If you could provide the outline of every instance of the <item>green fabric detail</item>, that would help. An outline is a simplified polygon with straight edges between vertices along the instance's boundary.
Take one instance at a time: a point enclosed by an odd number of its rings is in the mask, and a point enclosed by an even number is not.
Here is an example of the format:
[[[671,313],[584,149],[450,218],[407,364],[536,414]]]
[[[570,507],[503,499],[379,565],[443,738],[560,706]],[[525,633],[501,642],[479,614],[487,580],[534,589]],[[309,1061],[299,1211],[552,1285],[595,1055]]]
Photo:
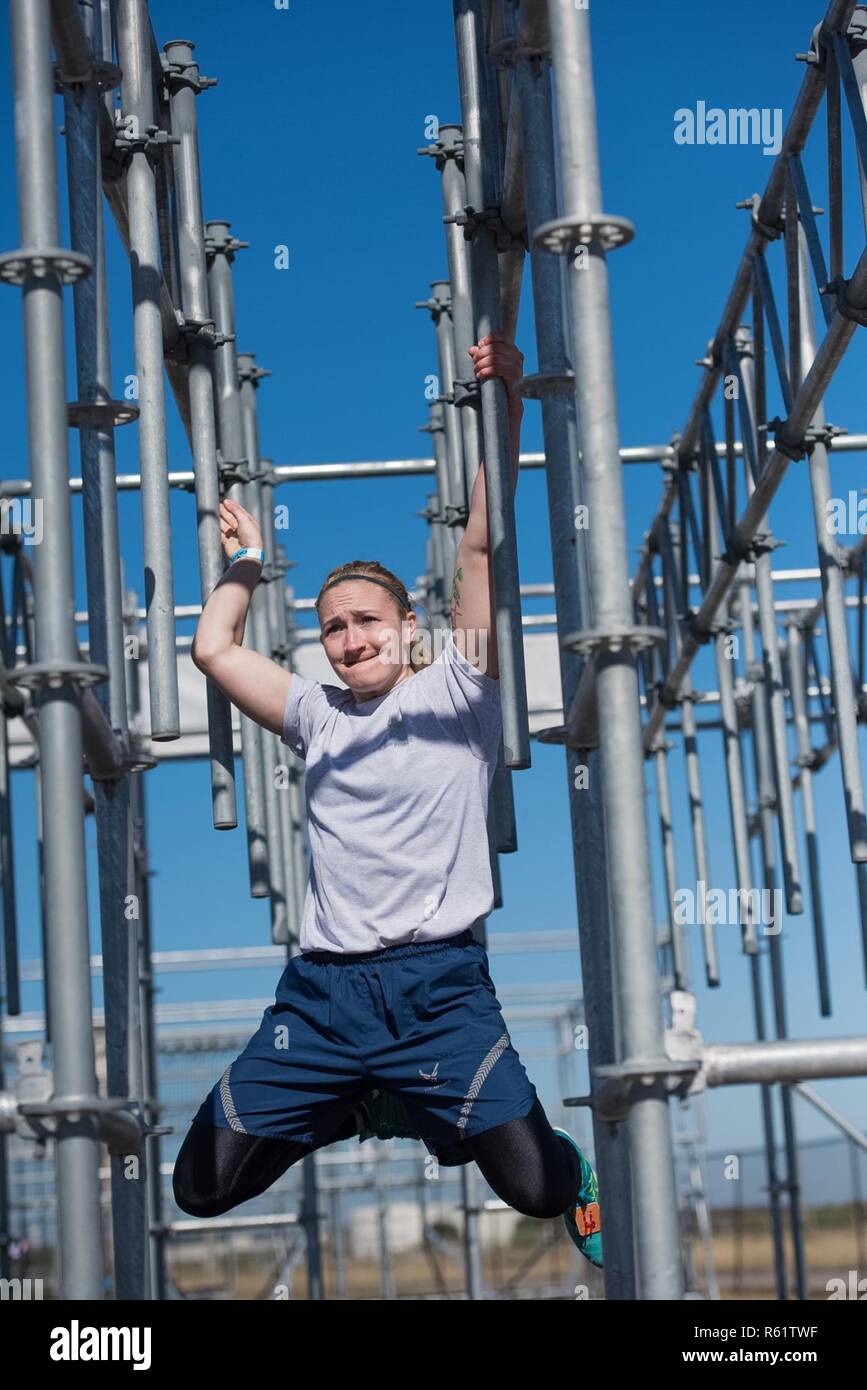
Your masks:
[[[364,1097],[363,1102],[369,1116],[369,1126],[358,1133],[359,1143],[371,1138],[383,1140],[400,1137],[412,1138],[420,1142],[420,1137],[406,1109],[399,1099],[391,1093],[380,1090]]]

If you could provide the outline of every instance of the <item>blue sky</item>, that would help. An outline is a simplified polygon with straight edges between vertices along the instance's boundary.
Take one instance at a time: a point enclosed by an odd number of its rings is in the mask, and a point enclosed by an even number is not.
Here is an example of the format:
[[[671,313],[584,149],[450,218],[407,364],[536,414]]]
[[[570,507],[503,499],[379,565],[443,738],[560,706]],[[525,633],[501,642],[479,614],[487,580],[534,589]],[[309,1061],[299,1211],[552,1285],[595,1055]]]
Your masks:
[[[261,451],[279,464],[425,456],[425,378],[436,366],[430,317],[412,307],[446,271],[438,179],[432,161],[416,156],[430,114],[444,123],[459,120],[451,4],[381,0],[376,6],[291,0],[286,12],[266,0],[152,0],[157,39],[192,38],[203,73],[220,79],[199,101],[205,217],[224,217],[250,246],[234,263],[239,345],[273,373],[259,389]],[[723,10],[662,0],[654,6],[596,1],[592,17],[604,207],[635,222],[636,240],[609,258],[620,429],[623,445],[666,441],[684,425],[700,374],[695,364],[716,328],[748,231],[748,215],[734,204],[764,187],[774,162],[757,146],[676,145],[673,134],[678,107],[780,107],[786,120],[805,69],[792,56],[806,48],[821,7],[801,0],[766,7],[735,0]],[[211,828],[207,764],[164,766],[148,776],[154,945],[159,949],[264,944],[269,938],[267,906],[248,897],[244,830],[220,835]],[[375,555],[413,583],[424,564],[426,479],[288,485],[290,578],[299,596],[314,594],[327,570],[344,559]],[[816,780],[834,1015],[819,1017],[808,915],[787,919],[783,937],[792,1036],[857,1034],[865,1024],[864,971],[837,764]],[[491,933],[575,926],[575,904],[562,752],[534,744],[532,770],[514,776],[520,852],[501,860],[506,905],[489,920]],[[731,929],[719,929],[723,989],[704,988],[697,938],[689,942],[702,1031],[712,1041],[752,1038],[748,972]],[[5,370],[0,376],[8,477],[27,473],[20,295],[0,293]],[[793,464],[771,514],[780,566],[815,565],[806,463]],[[32,774],[15,776],[16,861],[23,957],[38,953]],[[537,472],[522,476],[517,501],[521,578],[525,583],[551,580],[544,478]],[[713,1093],[706,1102],[710,1147],[731,1152],[760,1142],[759,1096],[752,1088]],[[701,744],[714,883],[733,882],[718,735]],[[128,270],[112,228],[108,239],[115,394],[133,364]],[[200,601],[193,499],[178,493],[172,499],[176,602]],[[864,333],[858,332],[828,396],[828,418],[855,431],[863,429]],[[164,976],[160,1000],[269,995],[274,976],[245,970],[239,978]],[[656,465],[624,471],[631,568],[662,486]],[[496,983],[577,977],[577,953],[493,958]],[[119,504],[127,585],[143,595],[139,502],[122,493]],[[672,776],[681,884],[695,883],[678,739],[673,735]],[[850,275],[865,234],[847,128],[845,272]],[[19,245],[11,158],[0,172],[0,241],[5,249]],[[827,1081],[816,1088],[863,1126],[867,1082]],[[13,150],[8,30],[0,45],[0,138]],[[804,160],[814,203],[827,206],[821,176],[824,130],[821,114]],[[861,455],[833,461],[834,492],[859,486]],[[189,467],[187,444],[171,404],[168,447],[171,467]],[[544,1101],[554,1107],[558,1093],[552,1065],[527,1062]],[[658,891],[660,862],[655,784],[651,775],[646,798]],[[535,345],[528,289],[517,340],[535,371]],[[117,433],[118,469],[137,469],[135,429]],[[98,942],[94,823],[87,825],[94,950]],[[801,1106],[796,1113],[802,1138],[832,1134],[821,1117]],[[542,448],[540,408],[527,404],[523,448]],[[74,505],[79,607],[85,607],[80,506]],[[551,1041],[516,1027],[519,1052]],[[768,259],[779,295],[782,252],[775,246]],[[695,684],[715,688],[713,671],[700,661]],[[289,270],[273,267],[277,244],[289,246]],[[70,469],[80,474],[77,440],[70,435]],[[24,1007],[40,1007],[37,987],[28,986]],[[552,611],[545,599],[527,602],[527,612]]]

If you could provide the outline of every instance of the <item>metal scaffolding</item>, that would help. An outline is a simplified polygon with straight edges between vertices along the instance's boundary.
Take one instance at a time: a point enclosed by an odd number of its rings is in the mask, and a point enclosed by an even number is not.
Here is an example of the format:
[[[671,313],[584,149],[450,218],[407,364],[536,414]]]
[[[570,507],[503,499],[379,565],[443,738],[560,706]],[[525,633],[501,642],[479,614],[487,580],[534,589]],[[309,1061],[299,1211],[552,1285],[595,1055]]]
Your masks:
[[[867,718],[864,539],[847,549],[829,532],[830,459],[867,446],[825,420],[822,399],[857,326],[867,325],[867,250],[844,276],[842,142],[846,110],[854,139],[867,226],[867,5],[832,0],[809,41],[804,78],[764,192],[745,202],[751,229],[683,430],[667,445],[620,447],[607,256],[634,236],[631,222],[603,210],[588,8],[569,0],[453,0],[460,123],[442,125],[421,153],[438,173],[447,278],[428,282],[439,393],[425,422],[434,458],[280,466],[260,454],[256,392],[268,372],[237,348],[233,261],[244,246],[224,220],[204,220],[198,144],[198,97],[210,88],[188,40],[156,45],[146,0],[10,0],[21,248],[0,256],[0,280],[23,289],[29,477],[0,481],[1,550],[12,559],[11,606],[1,592],[0,863],[6,1025],[21,1017],[20,979],[44,979],[45,1019],[19,1050],[15,1083],[5,1080],[0,1015],[0,1224],[9,1220],[7,1138],[52,1142],[57,1178],[59,1288],[67,1300],[106,1297],[100,1157],[107,1145],[111,1172],[112,1297],[165,1298],[167,1243],[205,1224],[165,1220],[154,993],[145,777],[181,738],[178,620],[197,616],[223,570],[217,510],[223,497],[238,499],[261,523],[268,561],[253,597],[245,642],[292,671],[315,632],[295,620],[314,606],[286,588],[287,557],[274,525],[276,490],[290,483],[409,476],[424,478],[428,549],[415,591],[435,632],[448,626],[452,572],[478,468],[485,465],[504,732],[488,816],[495,907],[503,904],[498,855],[518,850],[512,772],[530,768],[532,738],[564,746],[590,1090],[563,1103],[588,1107],[603,1213],[607,1299],[675,1299],[696,1291],[683,1236],[675,1147],[689,1149],[689,1206],[712,1248],[699,1154],[671,1125],[675,1097],[699,1109],[707,1086],[760,1085],[777,1294],[789,1297],[783,1218],[789,1216],[797,1297],[808,1291],[794,1104],[799,1093],[858,1144],[860,1132],[803,1084],[809,1078],[867,1075],[867,1037],[789,1038],[779,912],[766,919],[762,895],[812,919],[820,1013],[832,1013],[813,777],[838,757],[867,972],[867,820],[857,737]],[[259,964],[297,953],[307,874],[303,764],[271,733],[242,715],[237,749],[229,701],[207,681],[207,728],[214,829],[238,828],[235,752],[241,752],[250,897],[269,899],[271,942]],[[718,884],[711,863],[718,832],[704,806],[701,753],[707,733],[722,734],[738,925],[750,975],[756,1042],[707,1044],[698,1030],[685,925],[699,929],[707,985],[722,987],[714,890],[684,919],[668,769],[681,738],[696,885]],[[522,456],[521,467],[545,469],[553,584],[520,584],[505,383],[461,375],[471,345],[490,332],[514,329],[527,260],[539,364],[518,389],[541,406],[544,453]],[[9,721],[25,721],[37,768],[43,966],[22,972],[16,918]],[[768,511],[792,461],[807,458],[819,568],[775,571]],[[113,396],[102,195],[129,259],[137,402]],[[525,633],[532,626],[556,628],[561,721],[531,735]],[[201,604],[175,604],[170,489],[194,491]],[[322,1267],[319,1154],[303,1160],[301,1212],[249,1220],[303,1228],[310,1297],[324,1298]],[[664,483],[634,577],[628,573],[624,466],[659,465]],[[459,1174],[466,1296],[484,1298],[478,1172],[469,1164]],[[125,489],[140,493],[146,603],[124,588],[116,498]],[[800,157],[824,99],[827,113],[827,258]],[[89,959],[84,836],[86,813],[96,817],[101,957]],[[654,770],[667,928],[657,929],[645,785]],[[71,248],[60,247],[54,91],[62,93]],[[192,471],[168,470],[165,383],[169,384],[191,447]],[[83,498],[87,612],[73,612],[73,495]],[[72,286],[76,399],[66,386],[63,287]],[[115,473],[115,429],[136,429],[138,473]],[[29,553],[21,541],[24,512],[40,511],[49,543]],[[776,598],[775,583],[819,581],[822,598]],[[149,725],[144,731],[133,655],[147,658]],[[786,312],[780,315],[768,261],[781,245]],[[554,614],[523,614],[522,597],[553,595]],[[105,1084],[98,1084],[93,1019],[105,1030]],[[80,476],[69,476],[67,428],[79,431]],[[592,676],[599,731],[588,732],[586,690]],[[93,973],[103,975],[104,1014],[92,1010]],[[776,1096],[782,1116],[784,1165],[778,1170]],[[0,1230],[0,1277],[8,1274],[8,1240]],[[824,336],[817,341],[813,302],[822,304]],[[719,705],[714,718],[696,719],[697,704]],[[394,1293],[385,1259],[381,1296]]]

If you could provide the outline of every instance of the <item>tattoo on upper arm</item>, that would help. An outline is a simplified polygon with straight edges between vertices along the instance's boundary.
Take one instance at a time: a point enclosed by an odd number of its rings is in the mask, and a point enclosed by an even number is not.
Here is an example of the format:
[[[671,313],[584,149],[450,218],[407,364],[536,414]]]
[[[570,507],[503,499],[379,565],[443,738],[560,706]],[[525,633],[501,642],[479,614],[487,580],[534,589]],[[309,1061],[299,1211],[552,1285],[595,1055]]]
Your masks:
[[[455,572],[453,580],[451,603],[451,614],[453,624],[457,614],[460,612],[461,592],[461,586],[464,577],[462,567],[458,567]]]

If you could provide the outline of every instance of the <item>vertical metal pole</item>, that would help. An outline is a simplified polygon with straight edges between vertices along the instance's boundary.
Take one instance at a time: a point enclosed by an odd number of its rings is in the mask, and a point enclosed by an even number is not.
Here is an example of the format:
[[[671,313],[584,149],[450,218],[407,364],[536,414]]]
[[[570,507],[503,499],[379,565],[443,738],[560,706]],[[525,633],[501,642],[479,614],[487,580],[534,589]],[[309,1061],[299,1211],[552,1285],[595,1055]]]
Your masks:
[[[492,870],[495,881],[495,889],[498,905],[502,902],[498,854],[517,852],[517,835],[512,774],[505,757],[505,735],[501,735],[497,759],[490,791],[490,806],[492,814],[489,823],[492,852]],[[450,559],[443,576],[443,585],[447,611],[450,606],[452,580],[454,573],[456,552],[463,534],[466,513],[464,505],[446,507],[446,518],[455,549],[455,557]],[[441,330],[446,341],[445,354],[453,359],[455,355],[455,329],[451,318],[443,323],[441,317]],[[446,435],[447,448],[457,447],[462,449],[462,438],[459,433],[456,438]],[[454,397],[456,388],[453,376],[451,393]],[[455,470],[449,459],[449,472],[454,475]],[[444,561],[448,553],[444,546],[443,555]],[[465,411],[465,415],[473,414],[472,410]]]
[[[470,248],[458,219],[463,216],[468,197],[464,172],[464,149],[460,125],[439,126],[438,140],[418,152],[433,155],[442,177],[442,194],[449,272],[451,352],[445,351],[454,363],[451,390],[452,404],[460,418],[464,487],[456,483],[455,499],[449,509],[452,525],[462,533],[467,514],[466,499],[470,494],[481,460],[481,437],[479,415],[479,384],[472,370],[468,349],[476,342]],[[517,845],[511,772],[505,760],[505,740],[502,738],[491,793],[493,816],[491,835],[497,852],[513,852]],[[497,903],[501,902],[498,865],[492,848],[492,865]],[[452,577],[449,573],[446,585],[450,599]]]
[[[550,59],[531,60],[525,51],[533,47],[542,54],[549,46],[546,6],[522,6],[521,50],[516,56],[514,98],[519,102],[528,233],[531,246],[531,271],[540,378],[550,383],[541,400],[557,628],[559,637],[593,624],[586,530],[578,526],[577,508],[584,500],[578,462],[575,392],[564,393],[561,384],[570,367],[567,355],[561,261],[533,244],[532,231],[557,214],[557,200]],[[591,1077],[596,1066],[616,1062],[617,1046],[607,873],[608,866],[599,750],[565,749],[585,1014],[588,1025],[588,1060]],[[604,1277],[607,1299],[628,1299],[636,1297],[630,1165],[626,1126],[603,1122],[593,1111],[594,1158],[599,1176],[605,1247]],[[560,646],[560,678],[564,713],[571,708],[586,658]]]
[[[117,56],[123,75],[121,94],[127,134],[134,142],[126,175],[136,364],[140,408],[138,431],[146,593],[151,739],[170,740],[180,736],[174,597],[163,362],[163,342],[160,306],[160,255],[156,187],[152,160],[163,155],[158,146],[156,155],[147,130],[155,124],[149,18],[146,0],[117,0]]]
[[[380,1292],[383,1300],[390,1301],[394,1299],[395,1293],[388,1229],[388,1205],[383,1187],[382,1172],[385,1161],[384,1153],[380,1152],[373,1159],[375,1195],[378,1226],[380,1266]]]
[[[454,332],[451,314],[451,294],[448,280],[431,281],[431,298],[417,307],[429,307],[436,331],[440,391],[447,464],[446,487],[442,494],[443,511],[456,542],[462,537],[467,511],[467,502],[461,417],[454,400],[456,370]]]
[[[677,873],[667,761],[670,746],[665,738],[665,725],[663,721],[653,747],[656,765],[659,813],[670,939],[672,987],[688,989],[689,972],[687,946],[682,924],[677,921],[674,910],[674,898]],[[661,544],[663,609],[666,653],[678,656],[681,643],[679,628],[688,607],[686,581],[685,549],[680,542],[684,525],[675,528],[666,517],[659,530],[658,537]],[[658,615],[654,591],[649,594],[651,610]],[[681,489],[681,510],[683,497],[681,475],[678,471],[678,484]]]
[[[94,273],[76,284],[73,291],[78,399],[76,410],[80,433],[90,651],[90,660],[110,668],[110,685],[97,689],[97,699],[115,730],[126,740],[128,733],[123,645],[122,586],[119,552],[113,425],[117,422],[117,404],[112,401],[99,144],[100,98],[94,69],[86,82],[65,90],[64,107],[72,244],[94,264]],[[135,917],[128,919],[125,907],[135,887],[126,848],[131,828],[129,773],[112,782],[94,781],[98,852],[107,1082],[109,1097],[134,1099],[143,1118],[141,1100],[138,966]],[[147,1157],[143,1140],[133,1155],[110,1153],[115,1297],[122,1300],[144,1299],[147,1281]],[[80,5],[81,22],[94,58],[101,57],[101,38],[96,35],[93,9]],[[135,1172],[130,1169],[129,1157],[136,1158]]]
[[[269,873],[272,940],[276,943],[289,944],[292,937],[285,851],[286,838],[282,819],[288,815],[288,800],[281,796],[277,784],[278,768],[285,765],[281,756],[282,745],[275,733],[262,729],[262,750]],[[269,373],[256,365],[254,354],[239,354],[237,358],[240,402],[245,454],[249,468],[249,479],[244,488],[244,504],[263,529],[256,391],[259,380]],[[250,613],[253,645],[263,655],[271,659],[273,644],[264,576],[253,592]]]
[[[695,716],[695,696],[689,675],[684,684],[681,710],[686,771],[694,856],[697,880],[709,884],[711,880],[699,758],[699,744]],[[714,926],[706,914],[701,924],[704,953],[706,983],[710,988],[720,985],[719,964]]]
[[[605,637],[596,657],[603,791],[608,837],[609,881],[624,1063],[664,1058],[648,841],[644,805],[643,756],[636,667],[628,635],[632,630],[623,491],[619,447],[606,256],[599,229],[601,197],[588,11],[575,9],[572,0],[549,0],[560,148],[560,179],[565,215],[570,222],[593,218],[595,229],[585,264],[568,275],[578,411],[582,436],[583,471],[590,522],[588,532],[594,624]],[[680,1298],[682,1290],[673,1148],[665,1078],[658,1074],[633,1102],[629,1122],[641,1296],[651,1299]]]
[[[78,655],[72,609],[74,588],[67,444],[67,404],[64,352],[62,278],[70,258],[60,259],[49,0],[11,0],[16,146],[21,235],[24,247],[22,271],[29,456],[33,498],[43,509],[46,537],[34,550],[37,661],[54,674],[41,684],[39,700],[41,802],[44,827],[45,913],[54,1069],[54,1103],[59,1109],[56,1146],[60,1268],[63,1298],[100,1301],[104,1296],[99,1183],[99,1139],[91,1108],[97,1097],[91,1012],[80,704],[75,672]]]
[[[797,741],[800,784],[807,846],[809,882],[813,922],[820,1013],[826,1017],[831,1015],[830,986],[828,971],[818,838],[813,791],[812,772],[814,757],[810,735],[801,630],[794,621],[788,624],[788,686],[791,695],[793,718]]]
[[[8,1132],[4,1129],[0,1135],[0,1280],[9,1278],[11,1270],[9,1245],[13,1235],[10,1228],[9,1157]],[[4,1012],[5,999],[0,996],[0,1089],[6,1090],[5,1063]]]
[[[489,378],[480,384],[490,542],[502,708],[505,763],[510,768],[527,768],[531,763],[512,470],[512,451],[506,389],[501,378]],[[462,214],[472,232],[471,249],[475,341],[501,329],[498,239],[490,220],[497,197],[495,155],[497,148],[496,90],[492,85],[484,47],[481,17],[481,0],[453,0],[464,138],[464,159],[467,205],[473,212]]]
[[[689,971],[687,949],[681,924],[675,918],[674,906],[677,880],[677,872],[672,813],[667,761],[669,745],[664,738],[664,726],[654,745],[654,749],[661,841],[662,845],[666,903],[668,920],[673,983],[674,989],[689,989]]]
[[[246,244],[231,236],[228,222],[214,220],[206,224],[206,244],[210,309],[220,339],[212,358],[219,425],[220,469],[230,498],[241,501],[241,484],[248,476],[240,400],[235,342],[235,317],[231,266],[235,252]],[[270,892],[265,802],[263,751],[264,729],[244,714],[240,718],[250,891],[253,898],[268,896]],[[252,621],[248,621],[245,644],[251,643]]]
[[[480,1175],[474,1162],[462,1166],[460,1172],[461,1194],[461,1202],[464,1218],[464,1258],[467,1299],[473,1301],[483,1300],[485,1296],[483,1278],[479,1229],[480,1197]]]
[[[347,1296],[346,1261],[346,1244],[345,1233],[342,1221],[342,1208],[340,1188],[335,1184],[331,1190],[332,1225],[334,1246],[335,1283],[334,1296],[335,1300],[344,1300]]]
[[[223,573],[219,520],[220,490],[217,463],[217,442],[211,357],[214,343],[214,327],[209,307],[203,225],[196,98],[212,81],[201,77],[193,54],[194,44],[178,39],[165,44],[167,85],[170,93],[171,128],[181,143],[174,147],[174,175],[182,306],[189,361],[188,376],[196,502],[200,586],[203,605]],[[212,681],[206,679],[213,821],[216,829],[234,829],[237,825],[234,762],[230,702]]]
[[[778,1299],[786,1299],[786,1269],[780,1194],[782,1189],[777,1172],[777,1155],[771,1086],[761,1085],[760,1092],[767,1177]],[[720,686],[721,692],[726,691],[726,738],[733,737],[736,747],[736,758],[733,750],[727,750],[727,762],[736,763],[736,777],[740,779],[735,795],[743,804],[745,817],[746,805],[741,740],[736,714],[730,660],[724,655],[717,667],[725,682]],[[756,922],[751,911],[744,938],[744,951],[748,956],[756,1038],[761,1042],[767,1039]],[[752,600],[749,585],[745,584],[728,596],[727,604],[730,609],[738,591],[747,604]],[[738,872],[738,887],[750,889],[752,882],[752,872],[748,862],[746,876]],[[754,655],[751,612],[745,621],[745,632],[750,652]]]
[[[751,866],[743,764],[733,673],[739,640],[731,629],[728,604],[718,620],[714,637],[714,651],[720,702],[720,712],[735,873],[740,902],[747,905],[741,922],[743,952],[753,955],[758,951],[756,919],[751,891],[753,878]],[[731,501],[734,497],[736,482],[734,446],[734,417],[731,400],[726,400],[726,451],[730,464],[728,482]],[[715,492],[711,487],[708,494],[708,536],[715,538],[721,524],[728,527],[728,520],[719,516]],[[706,449],[715,447],[708,415],[704,443]]]
[[[754,750],[761,836],[760,840],[765,888],[774,903],[777,883],[774,826],[774,782],[769,721],[768,698],[764,688],[768,675],[768,662],[756,662],[749,586],[741,584],[741,615],[744,626],[745,654],[749,675],[756,686],[752,702]],[[806,1271],[800,1205],[797,1145],[790,1088],[781,1085],[780,1092],[786,1153],[786,1188],[789,1198],[789,1209],[794,1249],[797,1296],[800,1300],[807,1297]],[[768,936],[776,1037],[787,1038],[785,989],[779,933],[779,914]]]
[[[316,1156],[314,1152],[306,1156],[302,1162],[303,1198],[303,1213],[302,1218],[307,1240],[307,1260],[308,1298],[318,1301],[324,1299],[323,1276],[320,1237],[320,1219],[316,1173]]]
[[[774,608],[771,553],[775,545],[766,513],[761,531],[754,536],[753,545],[756,590],[762,646],[762,659],[765,666],[764,685],[768,708],[774,794],[779,830],[787,911],[793,915],[802,913],[804,909],[789,761],[788,738],[781,662],[777,637],[777,622]],[[764,444],[756,413],[754,361],[753,348],[748,329],[742,327],[735,333],[734,345],[739,364],[743,395],[741,402],[741,416],[754,441],[755,457],[761,458]],[[755,485],[747,468],[746,483],[748,495],[753,493]]]
[[[858,3],[854,9],[847,28],[846,36],[859,89],[862,104],[867,112],[867,6]],[[829,192],[836,192],[836,231],[839,248],[837,258],[838,265],[831,264],[830,273],[832,277],[842,273],[843,254],[842,249],[842,170],[838,167],[835,171],[837,177],[833,184],[829,178]],[[839,139],[840,90],[836,59],[833,49],[830,44],[826,50],[826,62],[832,62],[833,87],[836,98],[836,119],[837,143]],[[867,231],[867,177],[859,159],[857,163],[864,225]],[[829,153],[835,149],[835,141],[829,139]],[[832,114],[828,113],[832,134],[834,129]],[[836,144],[837,151],[839,164],[839,145]]]
[[[2,905],[3,937],[3,981],[5,996],[3,1007],[7,1015],[14,1016],[21,1013],[16,890],[15,885],[14,828],[12,809],[12,782],[9,758],[9,741],[7,716],[4,708],[0,708],[0,901]],[[8,668],[14,665],[4,648],[3,656]],[[5,604],[0,600],[0,617],[5,617]]]
[[[827,446],[822,434],[826,424],[824,406],[820,404],[810,423],[817,436],[809,449],[808,462],[830,664],[829,671],[847,819],[851,857],[855,863],[867,863],[867,819],[858,745],[857,698],[853,693],[852,668],[847,625],[841,551],[828,526],[831,485]],[[809,371],[815,357],[816,343],[809,262],[804,228],[798,220],[801,364],[804,372]],[[792,389],[795,393],[802,383],[793,380]]]
[[[696,699],[690,673],[686,674],[681,691],[680,707],[694,855],[697,881],[709,886],[711,879],[707,852],[694,704]],[[679,570],[686,575],[686,582],[682,581],[682,617],[689,613],[688,564],[688,550],[686,542],[686,518],[683,512],[683,504],[689,488],[689,474],[679,469],[678,476],[681,487],[681,513],[679,530],[671,539],[674,574]],[[706,900],[704,905],[701,927],[707,983],[712,987],[720,984],[714,925],[709,919]],[[674,913],[670,910],[675,982],[681,976],[685,982],[690,978],[688,948],[679,924],[674,919]],[[666,623],[671,609],[671,628],[675,649],[679,652],[680,634],[673,608],[671,574],[666,589]],[[705,509],[705,532],[709,533],[713,522]],[[673,851],[673,821],[669,812],[667,819],[672,828],[671,834]],[[690,989],[688,982],[679,986],[675,983],[676,988]]]
[[[271,460],[263,459],[260,477],[263,540],[267,559],[266,570],[267,578],[266,593],[274,659],[289,669],[289,645],[284,574],[287,568],[285,556],[276,543],[274,484]],[[298,838],[303,833],[297,824],[295,799],[296,763],[303,764],[287,746],[278,741],[276,751],[281,758],[278,767],[283,768],[277,788],[280,802],[280,822],[286,879],[287,913],[291,955],[298,952],[303,909],[304,876],[299,884]]]
[[[467,199],[461,126],[457,125],[439,126],[438,139],[430,146],[424,147],[418,152],[433,157],[440,174],[449,274],[450,300],[454,342],[454,370],[452,393],[461,424],[465,480],[463,489],[458,488],[456,494],[457,518],[465,522],[467,501],[481,458],[481,433],[478,409],[478,386],[469,356],[469,348],[476,343],[472,291],[469,246],[457,219],[463,212]]]
[[[150,1131],[146,1140],[149,1225],[149,1299],[161,1301],[166,1298],[165,1232],[163,1224],[163,1198],[161,1168],[161,1136],[158,1129],[160,1112],[155,1009],[156,989],[151,955],[152,947],[147,826],[147,805],[145,773],[133,772],[129,779],[134,890],[139,906],[138,926],[141,999],[142,1053],[142,1094],[145,1104],[145,1115]],[[135,720],[140,714],[140,690],[136,666],[126,661],[125,686],[127,707]],[[133,592],[125,593],[124,622],[125,636],[134,629],[137,600]]]
[[[431,558],[430,571],[432,582],[427,598],[427,603],[433,629],[448,629],[449,623],[445,598],[445,554],[444,541],[445,525],[442,514],[441,495],[437,492],[427,495],[426,515],[429,523],[430,554]],[[443,431],[432,424],[432,435],[438,455],[444,460]],[[438,416],[432,410],[432,420]]]
[[[289,748],[284,746],[289,757],[290,773],[290,809],[294,828],[292,878],[296,901],[296,916],[299,927],[299,941],[305,912],[308,878],[306,801],[305,788],[305,762],[293,754]],[[295,670],[294,649],[296,628],[292,606],[293,591],[281,586],[281,595],[284,600],[286,615],[287,643],[287,666],[289,670]],[[282,548],[278,547],[281,563],[285,568],[286,560]]]

